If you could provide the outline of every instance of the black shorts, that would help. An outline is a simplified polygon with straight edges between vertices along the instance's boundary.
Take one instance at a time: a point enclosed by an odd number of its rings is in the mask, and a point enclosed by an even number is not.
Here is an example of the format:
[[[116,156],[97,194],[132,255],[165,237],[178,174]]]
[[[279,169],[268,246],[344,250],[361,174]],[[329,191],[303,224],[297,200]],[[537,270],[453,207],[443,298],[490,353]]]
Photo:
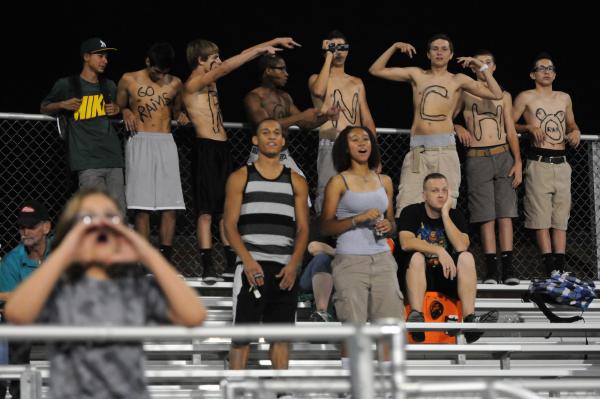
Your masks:
[[[196,138],[192,162],[192,172],[194,187],[194,198],[195,208],[198,214],[212,214],[219,215],[223,213],[223,209],[225,198],[225,188],[227,180],[233,169],[233,163],[231,153],[231,147],[229,141],[220,141],[208,139]]]
[[[258,300],[252,291],[250,293],[250,285],[244,273],[242,273],[242,287],[237,298],[237,304],[235,315],[234,324],[279,323],[295,323],[295,315],[297,307],[297,284],[294,284],[293,290],[281,290],[279,286],[281,279],[275,277],[282,269],[283,265],[273,262],[264,262],[259,262],[263,270],[264,276],[264,285],[258,288],[262,297]],[[236,340],[233,344],[240,345],[245,345],[250,341]]]
[[[426,275],[427,291],[439,292],[453,299],[458,300],[457,283],[456,278],[452,280],[445,278],[443,274],[443,268],[437,261],[437,259],[426,259]],[[401,288],[406,288],[406,270],[408,270],[410,262],[414,252],[404,252],[400,251],[399,260],[398,277],[400,282]],[[450,255],[457,266],[460,253],[454,253]]]

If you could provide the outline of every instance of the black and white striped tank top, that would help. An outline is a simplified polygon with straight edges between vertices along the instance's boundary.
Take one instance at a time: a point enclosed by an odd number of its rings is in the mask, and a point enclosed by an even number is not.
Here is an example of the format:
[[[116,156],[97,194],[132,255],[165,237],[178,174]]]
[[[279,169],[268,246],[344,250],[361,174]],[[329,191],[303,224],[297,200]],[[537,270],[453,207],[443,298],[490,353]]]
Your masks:
[[[280,175],[272,180],[264,178],[256,169],[253,164],[247,164],[248,175],[242,202],[241,210],[238,222],[238,229],[246,247],[256,261],[265,261],[276,262],[284,265],[288,263],[293,252],[296,227],[295,218],[294,195],[292,183],[291,168],[284,167]]]

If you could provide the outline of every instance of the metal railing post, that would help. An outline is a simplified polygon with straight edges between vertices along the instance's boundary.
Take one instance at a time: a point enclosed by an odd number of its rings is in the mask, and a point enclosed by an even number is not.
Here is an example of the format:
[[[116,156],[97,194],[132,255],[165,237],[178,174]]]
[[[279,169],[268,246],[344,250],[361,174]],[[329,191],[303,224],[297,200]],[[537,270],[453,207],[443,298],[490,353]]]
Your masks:
[[[391,374],[392,394],[395,399],[405,399],[405,394],[402,389],[403,384],[406,382],[406,354],[405,350],[406,340],[406,331],[404,327],[404,322],[400,322],[396,326],[400,328],[398,333],[390,335]]]
[[[41,391],[42,381],[41,372],[33,367],[28,367],[22,374],[20,378],[20,394],[22,399],[41,399],[42,397]]]
[[[373,363],[371,351],[372,339],[363,332],[363,326],[357,325],[356,333],[347,339],[348,346],[350,357],[350,364],[352,387],[352,397],[358,399],[370,399],[375,397],[374,393],[374,376]]]

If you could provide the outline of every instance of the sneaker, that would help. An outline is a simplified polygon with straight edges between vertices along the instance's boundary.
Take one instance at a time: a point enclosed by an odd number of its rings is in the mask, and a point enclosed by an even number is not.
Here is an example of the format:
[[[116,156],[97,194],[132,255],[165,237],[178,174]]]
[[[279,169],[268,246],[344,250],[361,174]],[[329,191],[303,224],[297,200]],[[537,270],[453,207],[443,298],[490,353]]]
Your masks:
[[[493,310],[476,317],[474,313],[469,315],[465,317],[463,321],[466,323],[494,323],[498,321],[499,316],[499,312],[497,310]],[[485,333],[482,332],[468,331],[463,333],[468,344],[475,342]]]
[[[486,274],[483,280],[483,284],[499,284],[500,280],[498,268],[498,258],[494,255],[486,255]]]
[[[488,272],[486,276],[483,281],[483,284],[498,284],[499,279],[498,278],[497,273],[493,272]]]
[[[218,282],[222,282],[225,280],[220,276],[218,275],[214,269],[211,269],[205,268],[202,275],[202,279],[205,284],[212,285]]]
[[[410,314],[408,315],[407,322],[412,322],[423,323],[425,322],[423,313],[416,310],[411,310]],[[423,342],[425,339],[425,332],[421,331],[414,331],[410,333],[412,337],[412,339],[416,342]]]
[[[504,273],[503,280],[503,284],[510,285],[516,285],[520,284],[520,279],[516,277],[511,273],[505,270]]]
[[[517,285],[520,283],[520,279],[515,276],[513,271],[512,264],[505,264],[503,265],[502,266],[502,275],[503,273],[502,279],[504,284],[509,285]]]
[[[328,312],[324,311],[315,311],[311,313],[309,317],[309,321],[314,322],[330,322],[332,321],[332,317]]]

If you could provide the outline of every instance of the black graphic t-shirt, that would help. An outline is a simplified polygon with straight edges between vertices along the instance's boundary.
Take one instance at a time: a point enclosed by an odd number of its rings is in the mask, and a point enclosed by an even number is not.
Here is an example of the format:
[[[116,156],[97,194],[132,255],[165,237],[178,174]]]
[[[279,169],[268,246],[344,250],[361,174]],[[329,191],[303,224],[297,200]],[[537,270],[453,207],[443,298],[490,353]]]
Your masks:
[[[71,170],[75,171],[104,168],[123,168],[123,158],[120,141],[105,112],[105,101],[99,85],[80,79],[82,100],[79,110],[68,113],[69,149],[69,160]],[[58,80],[42,102],[42,105],[67,100],[74,95],[68,77]],[[107,85],[112,97],[116,99],[116,84],[112,81],[107,79]]]
[[[441,217],[437,219],[432,219],[427,215],[424,203],[409,205],[402,210],[398,223],[398,231],[408,231],[415,234],[415,236],[431,244],[441,246],[451,255],[456,252],[446,235],[444,225]],[[452,221],[461,232],[468,233],[468,225],[462,213],[455,209],[450,209],[450,217]],[[438,257],[433,254],[423,254],[432,261]]]

